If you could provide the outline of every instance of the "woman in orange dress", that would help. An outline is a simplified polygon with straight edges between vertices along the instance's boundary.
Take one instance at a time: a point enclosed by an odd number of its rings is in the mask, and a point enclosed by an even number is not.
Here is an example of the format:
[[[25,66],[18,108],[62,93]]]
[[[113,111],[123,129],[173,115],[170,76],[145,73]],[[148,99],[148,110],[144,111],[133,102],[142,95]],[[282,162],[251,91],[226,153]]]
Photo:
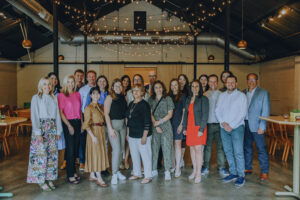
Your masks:
[[[195,179],[194,182],[199,184],[201,181],[201,171],[203,160],[203,149],[206,144],[207,134],[207,129],[206,127],[208,118],[209,108],[209,102],[207,97],[203,95],[202,86],[198,80],[194,80],[191,85],[191,90],[192,94],[188,97],[186,101],[184,118],[183,127],[184,132],[183,132],[186,136],[186,145],[190,146],[190,150],[191,158],[193,166],[193,173],[189,177],[190,180]]]

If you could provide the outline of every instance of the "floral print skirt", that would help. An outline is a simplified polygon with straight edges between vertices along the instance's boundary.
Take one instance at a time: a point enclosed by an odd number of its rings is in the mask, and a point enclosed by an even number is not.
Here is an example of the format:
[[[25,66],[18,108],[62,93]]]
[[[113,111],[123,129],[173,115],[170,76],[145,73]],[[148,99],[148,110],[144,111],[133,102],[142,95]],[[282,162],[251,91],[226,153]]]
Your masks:
[[[45,182],[45,180],[56,180],[58,176],[58,153],[56,137],[56,119],[40,119],[41,134],[43,137],[43,142],[39,142],[37,136],[33,134],[31,138],[30,150],[28,170],[27,179],[27,183],[37,183],[41,184]]]

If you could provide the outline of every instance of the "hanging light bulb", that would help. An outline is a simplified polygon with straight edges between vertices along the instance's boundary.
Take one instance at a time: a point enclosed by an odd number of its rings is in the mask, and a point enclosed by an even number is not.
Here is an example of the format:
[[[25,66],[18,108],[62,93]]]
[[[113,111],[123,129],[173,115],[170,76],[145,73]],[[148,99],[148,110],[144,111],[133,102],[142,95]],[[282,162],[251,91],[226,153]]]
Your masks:
[[[244,0],[242,0],[242,40],[239,41],[237,45],[239,49],[246,49],[247,47],[247,43],[243,38],[243,24],[244,18],[243,20],[244,16],[244,8],[243,4]]]

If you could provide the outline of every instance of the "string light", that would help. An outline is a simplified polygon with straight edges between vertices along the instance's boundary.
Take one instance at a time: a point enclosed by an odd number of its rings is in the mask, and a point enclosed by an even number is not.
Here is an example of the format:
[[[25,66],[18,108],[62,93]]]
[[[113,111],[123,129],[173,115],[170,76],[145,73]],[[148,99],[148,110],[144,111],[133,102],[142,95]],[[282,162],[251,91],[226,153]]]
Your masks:
[[[287,6],[285,6],[278,11],[272,15],[264,19],[260,22],[260,25],[263,27],[267,27],[265,26],[269,23],[275,22],[274,21],[278,20],[284,16],[286,16],[289,12],[293,12],[293,9]]]

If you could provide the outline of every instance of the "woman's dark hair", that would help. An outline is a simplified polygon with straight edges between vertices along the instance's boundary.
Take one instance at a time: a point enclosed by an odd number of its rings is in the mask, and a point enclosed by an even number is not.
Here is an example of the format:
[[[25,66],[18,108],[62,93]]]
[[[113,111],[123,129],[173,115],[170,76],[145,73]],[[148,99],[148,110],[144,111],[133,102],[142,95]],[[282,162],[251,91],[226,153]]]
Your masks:
[[[205,87],[205,91],[207,91],[209,89],[208,80],[208,76],[205,74],[201,74],[203,75],[200,75],[198,79],[201,84],[200,78],[201,79],[203,77],[205,77],[207,79],[207,83]]]
[[[59,94],[61,88],[62,88],[60,84],[60,81],[57,75],[55,74],[57,73],[51,72],[47,75],[49,78],[53,75],[57,78],[57,86],[56,84],[55,89],[53,92],[55,92],[55,90],[56,90]]]
[[[89,95],[92,95],[93,92],[96,91],[100,94],[101,94],[100,90],[98,86],[94,87],[93,86],[90,90]]]
[[[101,78],[105,79],[105,80],[107,84],[105,88],[105,92],[108,92],[109,84],[108,79],[105,77],[107,76],[101,75],[96,79],[96,86],[98,86],[100,90],[100,87],[97,85],[100,78],[101,80]]]
[[[190,96],[193,96],[192,89],[192,84],[194,83],[198,83],[199,85],[200,90],[199,88],[198,98],[199,97],[203,96],[203,89],[202,85],[199,80],[196,79],[192,81],[190,85],[190,92],[191,90]]]
[[[137,75],[138,76],[140,77],[142,81],[142,85],[144,85],[144,79],[142,75],[140,74],[134,74],[133,78],[133,82],[134,84],[134,79]]]
[[[156,98],[155,87],[156,84],[160,84],[161,85],[163,90],[162,92],[162,96],[164,99],[167,95],[167,91],[165,86],[163,82],[159,80],[157,80],[153,83],[153,87],[151,87],[151,98],[155,99]]]
[[[172,98],[174,102],[176,102],[180,101],[181,95],[182,97],[182,93],[180,89],[179,87],[176,95],[176,96],[174,95],[172,90],[171,87],[172,82],[176,81],[178,85],[178,88],[179,86],[180,88],[178,79],[174,78],[170,81],[169,86],[169,91],[168,95]]]
[[[224,83],[222,78],[224,73],[229,73],[229,76],[232,76],[234,74],[232,72],[228,70],[225,70],[221,73],[220,78],[221,82]]]
[[[177,80],[178,78],[178,81],[181,76],[184,77],[184,78],[186,82],[186,83],[183,88],[182,93],[183,94],[187,97],[189,94],[189,81],[188,77],[184,74],[179,74]]]
[[[125,91],[126,92],[130,90],[131,88],[131,80],[129,76],[127,75],[123,75],[121,78],[122,83],[123,85],[123,80],[127,78],[128,78],[128,85]]]

